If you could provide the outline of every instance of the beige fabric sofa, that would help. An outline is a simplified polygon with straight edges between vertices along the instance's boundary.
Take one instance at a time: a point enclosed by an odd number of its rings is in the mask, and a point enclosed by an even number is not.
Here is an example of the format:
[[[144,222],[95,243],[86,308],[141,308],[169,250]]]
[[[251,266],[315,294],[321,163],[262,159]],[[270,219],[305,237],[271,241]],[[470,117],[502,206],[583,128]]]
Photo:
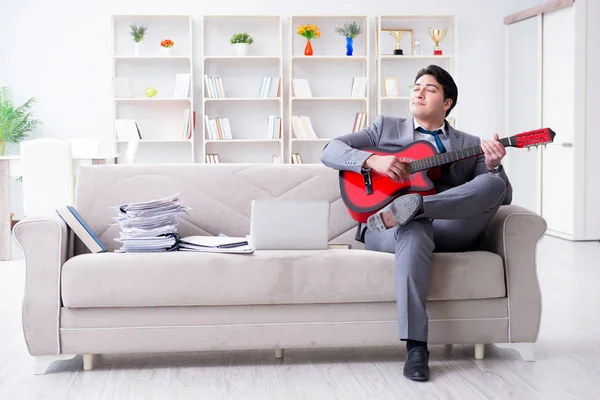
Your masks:
[[[399,346],[396,317],[392,254],[364,250],[362,243],[354,241],[356,224],[348,214],[339,194],[338,173],[321,165],[186,164],[182,165],[114,165],[81,167],[77,181],[75,207],[111,251],[103,254],[87,254],[79,240],[71,241],[65,223],[56,215],[25,218],[15,226],[14,236],[24,251],[27,271],[23,311],[23,330],[30,354],[37,357],[37,373],[44,373],[50,362],[83,354],[85,369],[92,368],[93,354],[249,349],[274,349],[280,358],[285,348],[314,348],[356,346]],[[547,226],[543,218],[518,206],[503,206],[488,228],[480,251],[434,255],[428,305],[431,344],[474,344],[477,359],[483,357],[483,344],[516,343],[525,359],[532,359],[531,343],[536,341],[540,324],[541,298],[536,271],[536,247]],[[111,206],[161,197],[178,192],[183,203],[193,208],[180,224],[181,235],[215,235],[246,236],[249,232],[251,200],[260,198],[299,199],[324,199],[332,204],[329,230],[330,244],[351,244],[352,249],[337,248],[319,251],[256,251],[253,255],[177,252],[154,254],[127,254],[111,252],[121,245],[113,240],[120,229],[113,224]]]

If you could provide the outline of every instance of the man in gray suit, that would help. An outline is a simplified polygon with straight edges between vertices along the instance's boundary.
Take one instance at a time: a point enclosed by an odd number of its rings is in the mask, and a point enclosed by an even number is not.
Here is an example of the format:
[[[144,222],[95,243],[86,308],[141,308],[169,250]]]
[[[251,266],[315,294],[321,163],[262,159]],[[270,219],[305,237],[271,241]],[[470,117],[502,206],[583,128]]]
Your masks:
[[[455,129],[447,123],[446,118],[456,104],[458,92],[455,82],[448,72],[437,66],[431,65],[418,72],[410,99],[411,119],[378,116],[370,126],[360,131],[344,135],[333,140],[323,149],[321,160],[326,166],[338,170],[348,170],[360,173],[375,171],[394,180],[406,179],[409,175],[403,163],[394,156],[380,156],[362,149],[377,148],[396,151],[418,140],[428,140],[440,153],[481,144],[484,154],[458,161],[443,169],[441,177],[433,183],[438,194],[423,197],[418,194],[407,194],[399,197],[380,212],[370,217],[366,226],[359,224],[357,238],[370,250],[395,253],[395,281],[400,339],[407,342],[407,354],[403,374],[411,380],[424,381],[429,379],[427,339],[428,335],[428,317],[426,311],[430,264],[433,252],[451,252],[466,251],[475,247],[484,230],[502,204],[511,204],[512,187],[500,163],[506,152],[496,133],[493,140],[484,140]]]

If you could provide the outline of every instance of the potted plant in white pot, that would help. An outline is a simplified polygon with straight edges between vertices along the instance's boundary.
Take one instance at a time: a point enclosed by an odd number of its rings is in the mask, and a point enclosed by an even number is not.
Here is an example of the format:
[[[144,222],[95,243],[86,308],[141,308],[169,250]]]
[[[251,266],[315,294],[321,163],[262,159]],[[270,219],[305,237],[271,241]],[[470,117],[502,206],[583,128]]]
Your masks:
[[[27,137],[27,132],[33,131],[41,122],[32,118],[32,107],[36,101],[33,97],[28,100],[22,105],[18,107],[14,105],[12,91],[9,87],[0,87],[0,156],[4,156],[6,151],[6,143],[18,143]]]
[[[147,30],[147,27],[146,27],[142,25],[131,24],[130,26],[131,30],[130,33],[134,42],[135,42],[135,56],[139,56],[140,54],[140,44],[144,38]]]
[[[230,42],[235,47],[236,51],[236,55],[240,56],[244,56],[248,54],[249,46],[253,43],[253,39],[251,35],[247,33],[243,32],[239,33],[233,35]]]

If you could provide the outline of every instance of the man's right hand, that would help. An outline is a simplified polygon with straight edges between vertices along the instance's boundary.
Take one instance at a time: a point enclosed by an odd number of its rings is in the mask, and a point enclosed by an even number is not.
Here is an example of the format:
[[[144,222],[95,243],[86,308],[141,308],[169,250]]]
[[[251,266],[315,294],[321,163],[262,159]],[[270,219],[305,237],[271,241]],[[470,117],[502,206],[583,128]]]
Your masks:
[[[381,156],[373,154],[365,161],[364,166],[366,168],[370,168],[383,175],[386,175],[393,180],[398,181],[408,179],[410,175],[406,169],[404,163],[395,156]]]

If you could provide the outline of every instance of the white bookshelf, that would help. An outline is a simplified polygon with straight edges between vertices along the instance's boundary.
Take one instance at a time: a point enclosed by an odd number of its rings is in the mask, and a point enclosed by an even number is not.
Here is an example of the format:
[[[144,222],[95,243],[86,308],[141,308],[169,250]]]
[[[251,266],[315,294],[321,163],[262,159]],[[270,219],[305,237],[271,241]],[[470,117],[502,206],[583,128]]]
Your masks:
[[[119,154],[118,163],[127,163],[125,156],[130,140],[139,140],[134,163],[169,163],[194,162],[194,137],[193,130],[194,110],[193,37],[192,18],[188,15],[111,15],[112,78],[129,78],[133,97],[117,97],[113,89],[113,140],[115,152]],[[117,123],[122,119],[135,121],[142,139],[131,135],[125,140],[117,134]],[[135,43],[130,34],[130,24],[145,25],[147,29],[144,39],[140,42],[139,53],[135,53]],[[190,74],[189,95],[185,97],[176,97],[177,74]],[[159,42],[168,38],[175,43],[169,55],[164,54]],[[144,90],[149,87],[155,87],[158,93],[153,97],[147,97]],[[189,117],[187,121],[183,110],[189,109]],[[190,130],[186,131],[186,123]]]
[[[457,38],[456,17],[452,15],[383,15],[377,17],[376,38],[375,43],[377,88],[376,92],[377,104],[377,114],[404,117],[410,116],[409,104],[410,96],[410,90],[409,86],[413,84],[417,73],[420,69],[432,64],[437,65],[447,70],[454,78],[457,50]],[[439,45],[442,50],[443,55],[434,55],[434,49],[435,43],[428,32],[430,27],[434,29],[446,29],[447,33]],[[396,41],[387,29],[407,30],[401,40],[402,55],[394,55]],[[397,85],[397,95],[387,95],[384,87],[386,78],[396,79]],[[422,54],[418,54],[413,43],[418,40],[421,44]],[[456,118],[458,106],[452,111],[448,118]],[[412,40],[409,32],[412,31]]]
[[[336,137],[352,132],[356,114],[365,113],[365,125],[371,122],[369,111],[369,85],[370,36],[369,17],[361,15],[292,15],[289,20],[289,57],[290,63],[287,82],[289,99],[287,121],[288,141],[286,162],[292,162],[293,154],[298,153],[301,157],[303,163],[320,163],[321,152],[326,143]],[[336,28],[355,21],[361,28],[361,34],[353,40],[353,55],[346,55],[346,38],[335,32]],[[303,55],[307,39],[297,34],[298,27],[306,24],[315,24],[319,29],[322,37],[311,40],[313,56]],[[310,123],[317,138],[297,137],[294,132],[293,116],[305,116],[310,118]],[[307,79],[312,97],[299,97],[294,92],[293,79]],[[366,86],[364,96],[352,97],[351,89],[354,76],[366,78]]]
[[[207,162],[206,154],[218,154],[219,163],[273,163],[273,156],[284,157],[284,139],[283,90],[284,86],[282,56],[282,22],[280,16],[270,15],[208,15],[203,17],[203,95],[202,124],[203,162]],[[212,137],[206,125],[205,115],[210,120],[227,117],[231,138],[216,139]],[[238,56],[230,40],[233,35],[242,32],[250,34],[254,41],[249,47],[247,55]],[[279,78],[279,95],[272,97],[260,97],[264,78]],[[222,79],[223,92],[220,97],[214,97],[207,91],[206,76]],[[270,115],[281,119],[281,138],[270,138],[268,119]]]

